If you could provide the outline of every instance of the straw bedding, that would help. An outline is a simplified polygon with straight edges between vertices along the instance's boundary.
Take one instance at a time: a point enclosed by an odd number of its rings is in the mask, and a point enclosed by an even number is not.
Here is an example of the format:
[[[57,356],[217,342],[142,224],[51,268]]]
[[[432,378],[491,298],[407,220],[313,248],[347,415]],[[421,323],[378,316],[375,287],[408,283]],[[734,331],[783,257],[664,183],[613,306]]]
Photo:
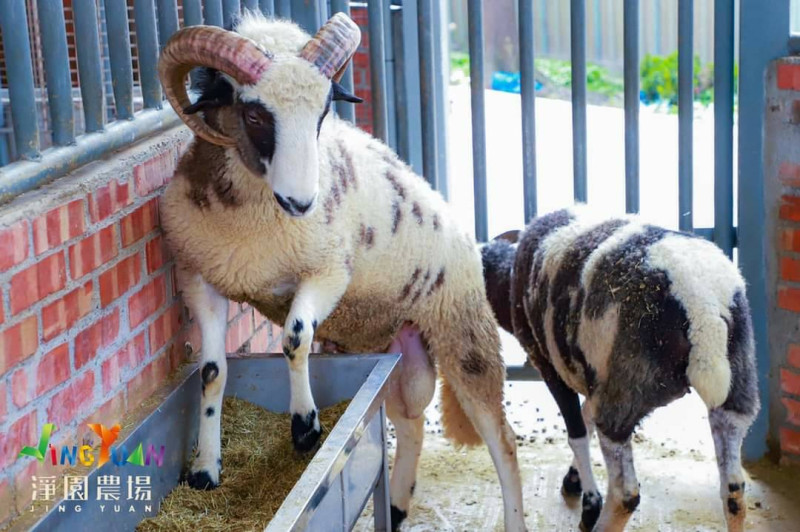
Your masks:
[[[288,429],[290,425],[290,414],[276,414],[243,400],[229,397],[224,399],[222,422],[222,453],[223,467],[220,487],[211,491],[197,491],[181,483],[162,502],[158,515],[143,521],[136,529],[142,532],[165,531],[240,531],[263,530],[280,506],[313,457],[313,453],[302,455],[294,451]],[[320,419],[323,426],[322,442],[346,409],[348,402],[346,401],[320,411]]]

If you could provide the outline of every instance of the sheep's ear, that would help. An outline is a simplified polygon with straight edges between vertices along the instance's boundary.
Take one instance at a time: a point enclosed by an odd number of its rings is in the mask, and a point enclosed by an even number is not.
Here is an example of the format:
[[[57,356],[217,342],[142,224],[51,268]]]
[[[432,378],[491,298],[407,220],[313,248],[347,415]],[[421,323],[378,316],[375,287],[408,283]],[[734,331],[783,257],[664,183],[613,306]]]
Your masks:
[[[334,81],[332,84],[333,91],[332,100],[335,101],[346,101],[352,103],[362,103],[364,100],[355,95],[350,93],[343,87],[338,83]]]
[[[520,231],[518,230],[510,230],[495,237],[492,241],[505,240],[513,245],[518,242]]]

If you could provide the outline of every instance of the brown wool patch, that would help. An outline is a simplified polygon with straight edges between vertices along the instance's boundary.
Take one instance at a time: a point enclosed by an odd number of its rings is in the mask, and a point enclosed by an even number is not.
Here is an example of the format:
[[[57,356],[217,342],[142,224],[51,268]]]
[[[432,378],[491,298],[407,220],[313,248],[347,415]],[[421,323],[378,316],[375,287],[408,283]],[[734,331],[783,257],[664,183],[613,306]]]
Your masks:
[[[414,201],[412,209],[412,213],[415,217],[417,221],[417,223],[421,225],[424,221],[421,208],[419,204],[415,202]]]
[[[400,222],[402,221],[402,212],[401,208],[400,203],[395,200],[393,203],[393,217],[392,234],[396,234],[398,230]]]
[[[422,280],[418,289],[412,298],[410,303],[414,304],[419,298],[422,294],[425,288],[425,286],[430,278],[431,274],[429,269]]]
[[[443,267],[439,272],[436,278],[430,287],[427,293],[427,297],[431,295],[444,284],[445,276],[445,270]]]
[[[421,270],[418,266],[414,271],[408,283],[404,286],[400,298],[400,302],[406,299],[410,293],[414,285],[421,274]]]
[[[407,199],[406,198],[406,190],[404,186],[400,183],[397,175],[390,169],[384,174],[386,178],[390,183],[399,197],[403,200]]]
[[[437,231],[440,229],[440,223],[438,214],[434,214],[433,216],[433,220],[432,221],[434,230]]]
[[[354,189],[357,189],[357,183],[355,167],[353,161],[352,155],[346,147],[345,143],[341,138],[337,139],[337,143],[341,157],[341,162],[344,164],[339,166],[340,176],[344,176],[345,178]]]
[[[480,355],[480,354],[474,351],[469,351],[465,357],[461,359],[461,367],[464,372],[469,375],[481,375],[486,371],[487,367],[486,361]]]

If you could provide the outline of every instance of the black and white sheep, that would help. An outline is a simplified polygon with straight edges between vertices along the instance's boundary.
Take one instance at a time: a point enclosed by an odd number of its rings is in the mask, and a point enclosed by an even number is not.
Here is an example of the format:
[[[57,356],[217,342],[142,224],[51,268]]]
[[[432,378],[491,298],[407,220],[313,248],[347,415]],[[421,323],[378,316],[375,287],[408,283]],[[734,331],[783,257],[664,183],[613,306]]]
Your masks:
[[[503,405],[504,369],[496,323],[485,293],[480,256],[472,237],[458,227],[441,197],[382,143],[327,112],[333,99],[354,100],[335,83],[360,42],[358,26],[339,13],[312,39],[292,23],[246,15],[233,32],[211,27],[189,27],[178,32],[161,52],[160,73],[169,102],[197,135],[163,196],[160,214],[166,237],[176,259],[185,301],[200,324],[203,342],[201,359],[203,390],[197,458],[191,466],[190,485],[210,489],[220,482],[220,409],[226,377],[225,334],[227,299],[249,303],[274,322],[285,324],[283,348],[290,368],[292,435],[297,450],[308,450],[317,444],[321,429],[309,383],[308,354],[315,335],[350,352],[402,351],[401,371],[393,381],[387,409],[399,437],[390,487],[394,529],[408,513],[423,436],[423,410],[434,394],[436,367],[442,377],[443,418],[446,434],[462,445],[486,442],[501,480],[506,530],[524,530],[521,489],[513,432],[506,420]],[[190,68],[206,67],[199,100],[191,104],[184,84]]]
[[[562,484],[565,494],[583,494],[582,530],[622,530],[639,502],[639,486],[634,470],[631,443],[633,429],[651,411],[670,402],[694,388],[707,405],[720,474],[721,496],[729,530],[742,531],[746,509],[740,455],[741,443],[759,407],[754,359],[754,342],[744,282],[736,268],[715,245],[693,235],[671,231],[643,223],[638,217],[596,218],[583,206],[535,218],[519,236],[509,232],[482,248],[488,296],[502,327],[516,336],[545,381],[564,417],[574,460]],[[609,475],[605,509],[592,474],[588,442],[596,426]],[[578,394],[586,397],[582,410]]]

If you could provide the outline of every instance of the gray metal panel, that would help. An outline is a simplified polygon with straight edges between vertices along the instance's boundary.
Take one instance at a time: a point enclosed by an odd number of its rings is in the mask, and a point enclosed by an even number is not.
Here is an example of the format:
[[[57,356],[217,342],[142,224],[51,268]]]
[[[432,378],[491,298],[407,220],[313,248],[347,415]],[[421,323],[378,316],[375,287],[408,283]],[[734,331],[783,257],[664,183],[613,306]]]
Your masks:
[[[51,118],[53,143],[58,146],[64,146],[74,142],[74,129],[71,75],[69,65],[65,24],[62,0],[38,0],[38,12],[41,30],[41,42],[43,55],[48,101]]]
[[[23,2],[10,2],[0,10],[0,31],[2,35],[8,79],[13,126],[16,149],[21,158],[34,160],[39,158],[38,120],[36,118],[36,107],[31,60],[31,54],[25,5]]]
[[[534,24],[535,22],[533,5],[530,0],[519,0],[519,30],[520,52],[521,90],[523,179],[524,214],[526,223],[536,216],[537,208],[535,112]]]
[[[639,0],[624,0],[624,28],[623,32],[624,52],[624,82],[625,134],[625,176],[626,212],[633,213],[639,213],[639,41]]]
[[[240,17],[241,11],[241,5],[240,0],[222,0],[223,27],[228,28],[232,28],[235,21]]]
[[[586,13],[585,0],[571,0],[571,60],[572,94],[572,121],[574,199],[578,202],[587,202],[587,121],[586,116],[587,94],[586,63]]]
[[[388,44],[384,46],[386,95],[387,125],[387,144],[395,151],[397,151],[397,119],[396,98],[397,82],[394,69],[396,50],[393,46],[394,40],[394,27],[392,23],[394,15],[400,12],[401,7],[392,5],[391,0],[383,2],[384,14],[384,36],[383,41]]]
[[[319,29],[320,11],[318,0],[291,0],[291,9],[292,19],[302,27],[307,32],[312,35]]]
[[[401,19],[402,29],[395,34],[402,36],[402,54],[396,53],[397,78],[402,86],[405,99],[397,102],[398,116],[398,145],[401,155],[417,174],[423,175],[423,161],[421,111],[420,59],[418,29],[417,2],[407,1],[402,4]],[[404,141],[407,147],[406,153],[401,150]],[[401,91],[397,91],[396,96],[401,98]]]
[[[292,14],[291,5],[291,0],[275,0],[275,16],[279,18],[291,18],[291,12]]]
[[[434,58],[435,62],[434,73],[434,96],[436,100],[436,107],[437,111],[434,115],[434,120],[436,137],[437,177],[437,189],[444,199],[448,201],[449,193],[448,165],[447,112],[449,106],[447,94],[449,79],[448,33],[447,10],[446,0],[434,0]]]
[[[212,25],[222,27],[224,18],[223,15],[222,0],[204,0],[204,19],[206,25]]]
[[[770,360],[767,315],[767,286],[765,256],[765,237],[764,158],[765,70],[769,61],[787,54],[787,36],[789,32],[789,0],[770,0],[768,10],[762,0],[740,0],[740,77],[739,81],[738,148],[739,179],[738,184],[738,264],[745,278],[753,323],[761,408],[745,440],[743,447],[744,458],[751,460],[761,458],[767,451],[766,441],[769,427],[770,395]]]
[[[183,0],[183,10],[184,26],[201,25],[203,20],[201,0]]]
[[[131,47],[127,7],[125,3],[111,1],[105,3],[105,10],[109,56],[116,113],[116,118],[124,121],[133,117],[133,98],[132,91],[133,81]]]
[[[129,121],[116,121],[108,125],[103,132],[82,135],[76,138],[76,145],[60,148],[52,148],[43,152],[41,160],[35,162],[29,161],[18,161],[0,169],[0,204],[15,195],[31,189],[50,180],[57,178],[114,150],[119,149],[156,132],[178,125],[180,120],[171,108],[159,110],[146,110],[136,114],[136,119]]]
[[[265,16],[272,17],[274,16],[275,12],[274,0],[259,0],[259,6],[261,11]]]
[[[693,38],[694,0],[679,0],[678,27],[678,88],[679,92],[678,101],[679,136],[678,143],[679,167],[679,210],[678,214],[679,228],[684,231],[693,231],[693,87],[693,67],[694,63]]]
[[[404,42],[405,38],[403,24],[403,18],[407,9],[405,7],[390,12],[390,25],[392,29],[392,43],[390,48],[395,56],[392,66],[394,83],[392,93],[394,97],[394,115],[396,135],[396,142],[395,149],[401,158],[408,162],[410,149],[409,128],[409,118],[407,81],[405,75],[405,69],[407,60]]]
[[[435,43],[433,0],[417,0],[417,7],[419,54],[420,91],[422,127],[422,158],[423,174],[433,188],[437,189],[439,184],[438,173],[437,140],[435,114],[436,116],[436,104],[434,84],[436,67],[434,49]]]
[[[171,35],[178,30],[179,26],[177,6],[176,0],[157,0],[158,14],[158,24],[159,40],[161,48],[165,45]],[[137,36],[138,38],[138,29]]]
[[[384,10],[381,0],[368,0],[369,60],[370,64],[373,128],[373,135],[378,138],[388,143],[387,110],[387,104],[386,95],[387,91],[385,67],[384,32]]]
[[[714,122],[715,126],[714,139],[714,228],[714,242],[731,258],[733,247],[730,230],[733,225],[733,74],[734,48],[734,16],[732,0],[715,0],[714,9]]]
[[[473,181],[474,197],[475,235],[477,242],[488,242],[488,212],[486,171],[486,155],[484,55],[483,4],[482,0],[468,0],[468,27],[469,43],[472,133]]]
[[[134,4],[134,15],[136,27],[137,48],[138,54],[141,87],[144,104],[146,108],[160,108],[162,99],[161,86],[158,76],[157,66],[159,53],[159,46],[156,23],[156,18],[153,0],[136,0]],[[166,39],[162,39],[162,46],[166,43]],[[162,4],[165,0],[159,0]]]
[[[76,2],[73,7],[78,66],[85,126],[85,132],[89,133],[101,130],[105,121],[104,114],[103,82],[102,74],[97,10],[95,2]]]
[[[336,111],[338,116],[353,123],[355,122],[355,111],[354,104],[347,102],[341,101],[336,103]],[[344,89],[353,94],[353,69],[352,64],[349,64],[339,82]],[[332,13],[342,12],[350,17],[350,8],[348,0],[332,0],[331,5],[331,9]]]

